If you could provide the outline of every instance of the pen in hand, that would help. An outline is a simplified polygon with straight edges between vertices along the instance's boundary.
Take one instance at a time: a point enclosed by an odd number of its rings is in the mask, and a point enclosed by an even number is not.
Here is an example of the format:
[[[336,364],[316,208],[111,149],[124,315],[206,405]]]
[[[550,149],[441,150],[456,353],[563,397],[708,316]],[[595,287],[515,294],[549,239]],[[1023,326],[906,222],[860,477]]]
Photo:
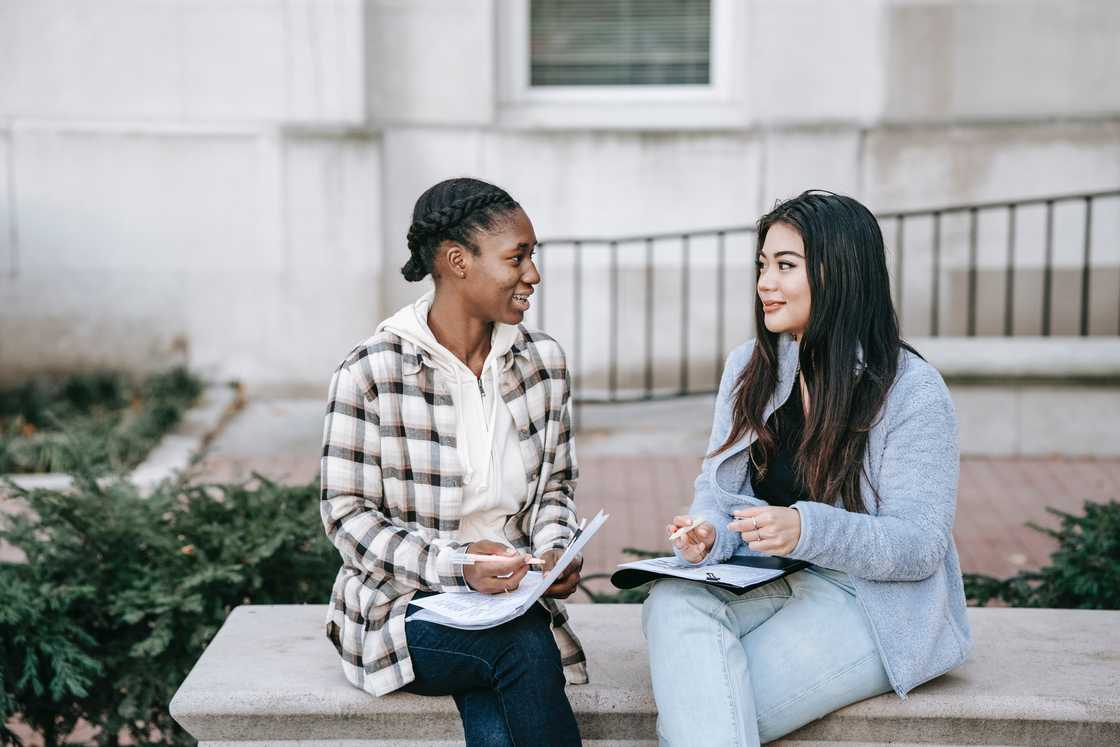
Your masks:
[[[500,561],[507,562],[511,560],[512,556],[491,555],[466,553],[460,553],[455,555],[451,559],[452,563],[459,565],[470,565],[479,562],[496,562]],[[524,563],[530,565],[542,565],[546,562],[541,559],[533,557],[525,557]]]
[[[575,542],[580,536],[586,527],[587,521],[586,517],[582,519],[576,528],[570,541],[569,545]]]
[[[710,522],[685,515],[674,516],[673,523],[666,527],[670,542],[685,560],[691,563],[698,563],[705,558],[714,545],[717,535],[715,528]]]
[[[690,531],[700,526],[703,522],[696,522],[679,528],[669,536],[670,541],[675,541],[682,537]]]

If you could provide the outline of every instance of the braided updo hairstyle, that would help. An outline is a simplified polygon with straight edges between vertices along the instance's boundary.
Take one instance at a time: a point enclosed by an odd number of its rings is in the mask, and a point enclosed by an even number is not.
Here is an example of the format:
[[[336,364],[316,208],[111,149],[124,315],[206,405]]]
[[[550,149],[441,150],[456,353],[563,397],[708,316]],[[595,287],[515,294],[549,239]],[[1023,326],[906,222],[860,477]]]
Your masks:
[[[408,281],[419,281],[432,272],[435,253],[442,242],[449,241],[462,245],[476,255],[479,251],[473,240],[477,231],[494,229],[504,217],[521,206],[505,190],[480,180],[469,178],[454,178],[436,184],[423,193],[416,203],[407,236],[410,258],[400,271]]]

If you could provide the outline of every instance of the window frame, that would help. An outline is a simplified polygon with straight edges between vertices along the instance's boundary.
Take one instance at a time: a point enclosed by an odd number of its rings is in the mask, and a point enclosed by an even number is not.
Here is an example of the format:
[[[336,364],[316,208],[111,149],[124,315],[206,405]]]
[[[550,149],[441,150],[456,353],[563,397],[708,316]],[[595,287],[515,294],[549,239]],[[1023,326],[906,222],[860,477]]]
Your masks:
[[[580,126],[655,129],[678,128],[687,122],[691,127],[719,127],[737,124],[743,120],[737,89],[734,37],[742,19],[742,4],[736,0],[711,0],[710,79],[708,84],[655,85],[632,85],[530,86],[529,0],[498,0],[496,5],[498,46],[497,75],[499,121],[504,124],[546,128]]]

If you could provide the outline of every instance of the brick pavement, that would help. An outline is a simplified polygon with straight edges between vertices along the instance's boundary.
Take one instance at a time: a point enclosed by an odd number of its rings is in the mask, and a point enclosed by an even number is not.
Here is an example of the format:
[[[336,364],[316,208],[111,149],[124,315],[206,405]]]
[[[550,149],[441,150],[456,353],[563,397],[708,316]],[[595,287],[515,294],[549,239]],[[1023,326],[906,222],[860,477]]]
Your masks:
[[[1057,544],[1050,538],[1024,526],[1029,521],[1056,528],[1059,520],[1045,511],[1047,506],[1078,513],[1084,500],[1120,500],[1120,458],[1107,460],[1072,458],[1027,459],[968,458],[963,460],[954,534],[964,570],[1006,577],[1023,568],[1036,568],[1044,565]],[[588,548],[585,573],[606,572],[628,559],[622,552],[623,547],[668,551],[662,539],[663,525],[676,513],[687,511],[700,458],[695,456],[581,455],[581,478],[576,498],[582,513],[591,516],[602,506],[612,517]],[[199,464],[200,477],[209,480],[244,479],[253,471],[295,483],[315,476],[318,460],[314,453],[245,457],[208,457]]]
[[[583,515],[591,516],[602,506],[612,517],[588,548],[584,574],[608,572],[625,559],[623,547],[669,551],[661,531],[673,514],[687,511],[706,436],[710,402],[684,400],[652,406],[616,406],[585,410],[584,429],[578,437],[581,478],[576,499]],[[962,465],[955,535],[964,570],[1006,577],[1023,568],[1036,568],[1046,563],[1055,546],[1054,540],[1023,525],[1029,521],[1056,527],[1059,521],[1044,510],[1047,506],[1078,513],[1084,500],[1120,500],[1120,459],[1064,458],[965,458]],[[253,403],[217,438],[209,454],[195,468],[200,480],[220,481],[245,479],[253,470],[280,481],[303,482],[317,475],[322,406],[318,400],[261,400]],[[666,422],[674,423],[675,431],[665,432]]]
[[[1048,506],[1078,514],[1084,501],[1120,500],[1120,461],[1070,458],[1032,459],[967,458],[963,460],[954,533],[964,571],[1008,576],[1023,568],[1036,568],[1045,564],[1057,544],[1050,537],[1023,526],[1029,521],[1056,528],[1059,520],[1044,510]],[[697,457],[581,457],[582,476],[577,498],[582,510],[591,515],[601,505],[612,515],[587,554],[588,572],[605,571],[625,559],[620,549],[626,546],[655,550],[669,547],[661,538],[664,525],[673,514],[687,510],[699,461]]]

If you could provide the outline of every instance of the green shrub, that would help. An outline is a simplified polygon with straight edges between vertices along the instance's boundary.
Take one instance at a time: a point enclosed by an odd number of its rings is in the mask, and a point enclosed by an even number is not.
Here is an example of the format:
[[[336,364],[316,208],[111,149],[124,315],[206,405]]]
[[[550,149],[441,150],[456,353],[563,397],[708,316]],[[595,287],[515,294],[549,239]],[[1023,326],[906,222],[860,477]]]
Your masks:
[[[202,383],[184,368],[176,368],[167,372],[151,375],[136,385],[122,374],[111,372],[77,374],[58,381],[38,379],[17,388],[0,392],[0,473],[61,472],[75,469],[67,443],[76,439],[81,441],[86,451],[82,458],[100,475],[127,470],[139,464],[164,434],[173,427],[202,391]]]
[[[15,490],[31,509],[9,520],[0,537],[26,554],[26,563],[0,563],[0,743],[15,743],[15,737],[1,725],[14,715],[44,735],[48,745],[59,744],[81,718],[100,729],[97,744],[114,745],[122,733],[135,744],[194,744],[168,715],[168,701],[232,608],[238,604],[325,603],[339,562],[320,525],[317,485],[283,486],[259,477],[246,484],[162,488],[146,499],[124,480],[99,486],[88,469],[78,474],[72,492]]]
[[[978,574],[964,574],[965,594],[973,604],[983,606],[994,599],[1015,607],[1034,607],[1120,610],[1120,503],[1113,501],[1104,504],[1085,501],[1083,517],[1050,508],[1046,510],[1061,518],[1060,528],[1055,530],[1028,523],[1029,527],[1052,537],[1059,542],[1059,547],[1053,554],[1048,565],[1037,571],[1024,571],[1004,580]]]

